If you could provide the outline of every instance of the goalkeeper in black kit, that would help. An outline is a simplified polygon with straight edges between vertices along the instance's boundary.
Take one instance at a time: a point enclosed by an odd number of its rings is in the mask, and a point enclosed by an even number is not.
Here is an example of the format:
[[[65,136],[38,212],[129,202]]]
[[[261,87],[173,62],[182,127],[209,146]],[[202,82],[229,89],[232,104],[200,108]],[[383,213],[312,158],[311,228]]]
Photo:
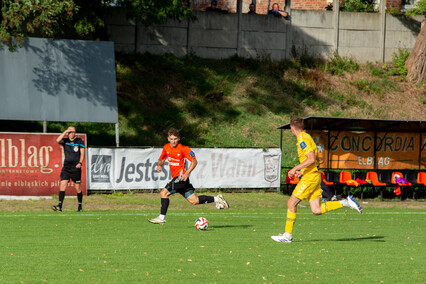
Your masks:
[[[83,139],[76,137],[76,130],[74,126],[69,126],[66,131],[59,135],[56,141],[63,146],[64,150],[65,157],[62,170],[60,176],[60,183],[59,200],[58,205],[52,206],[52,210],[57,211],[62,211],[62,208],[65,195],[65,191],[66,187],[71,180],[75,183],[76,193],[77,191],[78,207],[77,212],[82,212],[82,200],[83,196],[81,188],[81,169],[83,162],[85,158],[85,147]]]

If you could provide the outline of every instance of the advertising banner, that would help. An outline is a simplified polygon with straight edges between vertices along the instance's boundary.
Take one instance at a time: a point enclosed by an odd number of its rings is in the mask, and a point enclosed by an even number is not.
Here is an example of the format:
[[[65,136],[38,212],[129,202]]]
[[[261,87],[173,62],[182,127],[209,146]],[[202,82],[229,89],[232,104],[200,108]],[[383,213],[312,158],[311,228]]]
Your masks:
[[[357,133],[347,131],[335,132],[314,131],[312,136],[316,143],[318,148],[318,158],[321,168],[350,169],[374,169],[374,133],[371,132]],[[421,157],[419,157],[420,149],[426,142],[426,139],[420,143],[420,135],[417,133],[392,133],[378,132],[376,140],[376,169],[386,170],[389,169],[408,169],[419,168],[419,158],[423,159],[426,157],[426,150],[424,147],[421,153]],[[425,161],[421,160],[421,168],[425,168]],[[328,145],[328,135],[330,135],[330,145]]]
[[[56,138],[61,134],[21,133],[0,133],[0,195],[42,196],[57,195],[59,191],[60,173],[62,168],[63,154],[63,147],[56,142]],[[81,185],[84,194],[86,194],[86,163],[83,163]],[[66,190],[70,190],[70,194],[75,193],[74,183],[71,183]],[[87,143],[85,134],[77,134],[76,136],[82,138]]]
[[[260,149],[232,149],[210,148],[192,148],[199,163],[190,176],[190,182],[197,188],[264,188],[279,187],[280,182],[281,152],[279,148],[271,148],[264,151]],[[90,190],[115,189],[157,189],[162,188],[171,180],[171,176],[168,161],[163,165],[161,174],[156,171],[158,159],[161,153],[162,148],[138,149],[125,149],[91,148],[88,151],[89,174],[88,179],[88,186]]]

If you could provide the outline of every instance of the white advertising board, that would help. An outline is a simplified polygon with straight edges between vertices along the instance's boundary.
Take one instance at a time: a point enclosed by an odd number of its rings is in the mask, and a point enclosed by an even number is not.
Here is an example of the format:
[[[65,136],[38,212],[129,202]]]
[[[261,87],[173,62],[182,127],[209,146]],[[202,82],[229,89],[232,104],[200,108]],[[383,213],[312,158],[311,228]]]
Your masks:
[[[279,148],[259,149],[252,148],[236,149],[212,148],[192,148],[199,163],[190,176],[190,181],[195,188],[268,188],[279,187],[280,183],[281,152]],[[161,174],[156,171],[157,162],[162,150],[161,148],[138,149],[119,148],[115,149],[107,148],[88,148],[88,188],[92,190],[146,189],[156,189],[163,188],[171,179],[168,161],[164,163]]]

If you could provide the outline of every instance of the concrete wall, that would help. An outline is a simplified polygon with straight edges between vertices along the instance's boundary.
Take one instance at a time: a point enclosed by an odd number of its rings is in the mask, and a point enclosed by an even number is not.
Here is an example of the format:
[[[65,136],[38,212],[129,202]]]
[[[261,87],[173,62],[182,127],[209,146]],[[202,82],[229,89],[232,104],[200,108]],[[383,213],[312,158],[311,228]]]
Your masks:
[[[194,12],[198,20],[194,23],[170,21],[165,24],[150,27],[138,26],[126,19],[125,11],[115,7],[112,16],[106,20],[110,40],[114,41],[116,51],[125,52],[149,52],[155,54],[173,53],[178,56],[184,56],[190,53],[207,58],[225,58],[235,55],[251,57],[269,57],[274,60],[290,59],[294,55],[308,54],[315,57],[324,58],[330,56],[336,49],[340,55],[356,58],[359,62],[391,60],[392,54],[400,48],[411,49],[414,45],[416,37],[420,30],[420,25],[424,17],[408,18],[386,14],[384,18],[380,13],[353,13],[325,11],[291,10],[291,20],[264,15],[228,14],[201,12]]]

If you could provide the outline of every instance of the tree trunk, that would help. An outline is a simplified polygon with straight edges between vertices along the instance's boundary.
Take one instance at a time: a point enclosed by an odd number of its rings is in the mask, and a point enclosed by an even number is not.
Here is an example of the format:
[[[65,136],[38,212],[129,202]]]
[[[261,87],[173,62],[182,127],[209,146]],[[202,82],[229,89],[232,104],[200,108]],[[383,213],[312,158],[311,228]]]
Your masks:
[[[417,83],[424,81],[426,81],[426,20],[424,20],[421,25],[421,30],[417,37],[415,45],[405,63],[407,70],[407,80]]]

